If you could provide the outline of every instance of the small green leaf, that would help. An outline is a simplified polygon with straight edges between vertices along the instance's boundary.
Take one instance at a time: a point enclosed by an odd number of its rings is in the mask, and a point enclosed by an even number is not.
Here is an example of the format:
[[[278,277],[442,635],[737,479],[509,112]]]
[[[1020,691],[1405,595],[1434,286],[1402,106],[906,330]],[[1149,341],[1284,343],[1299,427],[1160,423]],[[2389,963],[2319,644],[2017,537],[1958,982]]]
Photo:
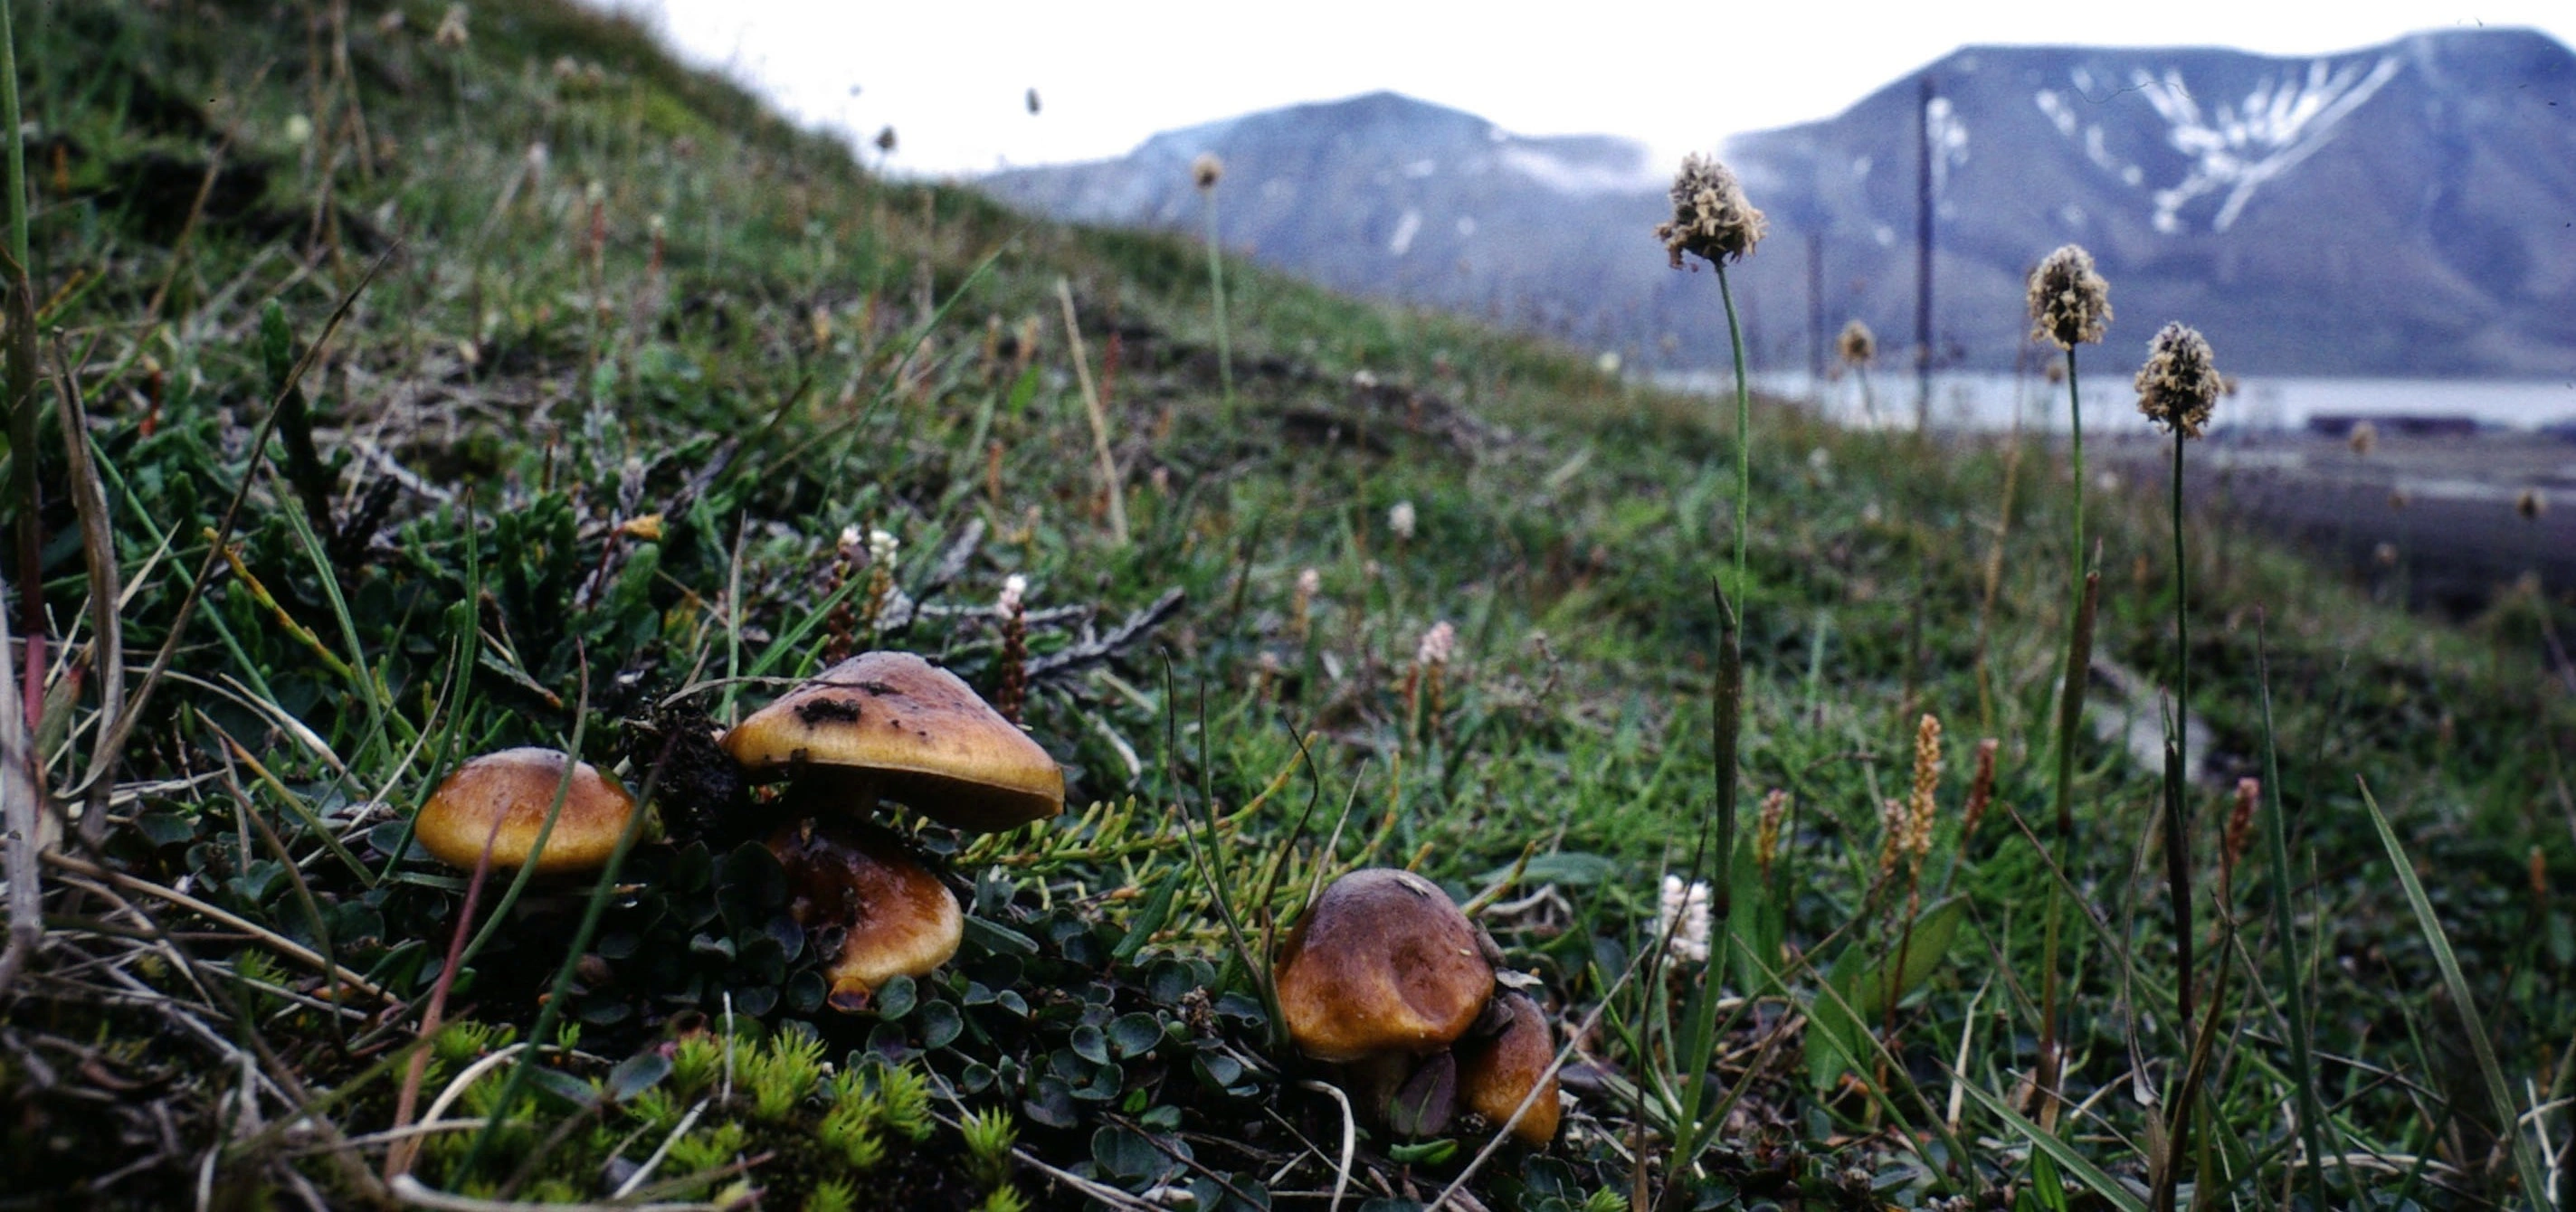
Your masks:
[[[1388,1150],[1389,1159],[1406,1164],[1440,1165],[1450,1159],[1457,1152],[1457,1141],[1441,1137],[1441,1139],[1391,1145]]]
[[[913,976],[897,975],[875,990],[873,1007],[881,1018],[889,1021],[900,1020],[912,1011],[917,1002],[917,988]]]
[[[963,1019],[958,1009],[943,1001],[932,1001],[922,1005],[919,1012],[919,1022],[922,1034],[922,1046],[926,1051],[945,1047],[954,1042],[963,1032]]]
[[[1128,962],[1140,951],[1154,933],[1164,927],[1170,919],[1176,894],[1187,873],[1186,868],[1176,868],[1155,886],[1142,905],[1131,918],[1126,932],[1112,950],[1112,960],[1122,964]]]
[[[1039,951],[1038,943],[1025,935],[981,917],[967,917],[964,923],[964,933],[966,940],[987,951],[1033,955]]]
[[[1108,1042],[1122,1060],[1145,1054],[1163,1041],[1163,1027],[1151,1014],[1132,1013],[1118,1017],[1107,1028]]]
[[[606,1081],[606,1095],[611,1102],[628,1102],[660,1082],[672,1071],[671,1061],[656,1051],[646,1051],[632,1056],[612,1069]]]

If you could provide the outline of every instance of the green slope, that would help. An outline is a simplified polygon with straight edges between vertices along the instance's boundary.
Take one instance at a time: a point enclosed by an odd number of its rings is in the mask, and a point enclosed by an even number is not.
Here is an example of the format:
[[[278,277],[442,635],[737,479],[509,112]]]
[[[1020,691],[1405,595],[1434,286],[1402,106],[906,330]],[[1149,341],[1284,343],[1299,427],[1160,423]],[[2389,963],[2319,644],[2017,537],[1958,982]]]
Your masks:
[[[79,474],[64,454],[62,388],[85,410],[135,725],[44,880],[45,947],[0,997],[0,1089],[19,1115],[0,1190],[165,1207],[213,1176],[219,1200],[375,1201],[407,1060],[469,881],[404,845],[406,816],[462,758],[512,744],[575,745],[661,807],[576,955],[590,884],[530,883],[455,982],[417,1100],[499,1126],[430,1132],[412,1181],[480,1198],[602,1198],[670,1138],[644,1189],[675,1200],[759,1187],[769,1207],[1077,1206],[1100,1188],[1317,1207],[1336,1182],[1343,1117],[1318,1067],[1271,1041],[1253,961],[1322,876],[1359,863],[1410,865],[1491,907],[1483,920],[1561,1025],[1587,1021],[1567,1129],[1544,1155],[1510,1147],[1467,1174],[1485,1207],[1607,1207],[1639,1186],[1631,1081],[1664,1063],[1690,972],[1621,983],[1711,796],[1711,577],[1731,551],[1735,454],[1718,406],[1622,385],[1575,353],[1453,319],[1370,306],[1229,262],[1237,418],[1223,410],[1203,247],[1027,220],[965,190],[875,179],[833,143],[782,124],[733,85],[678,67],[635,28],[546,0],[482,7],[442,46],[440,5],[18,4],[40,361],[38,600],[11,559],[12,629],[48,632],[36,739],[51,793],[82,789],[108,732]],[[1716,1079],[1743,1101],[1686,1183],[1709,1206],[1920,1206],[2060,1175],[2147,1180],[2150,1131],[2127,1070],[2163,1089],[2180,1060],[2151,773],[2110,742],[2083,750],[2075,888],[2102,928],[2071,931],[2066,1143],[2036,1152],[2002,1107],[2034,1063],[2046,865],[2013,823],[2048,817],[2047,734],[2064,621],[2066,469],[2046,446],[1839,432],[1771,402],[1755,411],[1744,799],[1790,804],[1767,874],[1742,857],[1736,910],[1762,957],[1725,980],[1763,1003],[1725,1024]],[[2432,1205],[2505,1189],[2467,1024],[2492,1036],[2516,1107],[2565,1084],[2571,970],[2566,687],[2538,663],[2551,606],[2514,595],[2474,634],[2393,614],[2252,535],[2194,535],[2195,703],[2211,746],[2194,861],[2215,884],[2234,777],[2262,769],[2257,627],[2267,627],[2300,961],[2335,1138],[2354,1180]],[[1010,575],[1027,578],[1027,728],[1067,767],[1074,808],[1061,822],[1000,836],[917,831],[971,916],[959,960],[854,1015],[819,1007],[822,937],[784,925],[785,889],[704,737],[847,647],[922,651],[991,696],[1014,658],[993,604]],[[2237,935],[2204,1110],[2205,1174],[2251,1205],[2300,1183],[2269,867],[2259,846],[2232,873]],[[2159,484],[2093,496],[2105,587],[2099,651],[2147,689],[2095,718],[2154,717],[2170,620]],[[1882,802],[1903,794],[1922,713],[1949,738],[1918,936],[1880,872]],[[1437,1147],[1361,1132],[1350,1199],[1432,1198],[1491,1135],[1463,1119]],[[2474,1021],[2447,996],[2354,783],[2388,806],[2469,982]],[[1129,540],[1114,535],[1058,293],[1064,286],[1100,389]],[[573,1033],[578,1052],[459,1077],[537,1028]],[[1996,806],[1962,837],[1974,744],[1997,738]],[[1817,1086],[1818,1040],[1839,1032],[1861,1072]],[[1867,975],[1903,952],[1910,989],[1893,1009]],[[843,528],[899,541],[881,582]],[[257,1131],[318,1100],[333,1129]],[[1445,622],[1456,655],[1426,666],[1421,637]],[[325,955],[384,996],[322,976]]]

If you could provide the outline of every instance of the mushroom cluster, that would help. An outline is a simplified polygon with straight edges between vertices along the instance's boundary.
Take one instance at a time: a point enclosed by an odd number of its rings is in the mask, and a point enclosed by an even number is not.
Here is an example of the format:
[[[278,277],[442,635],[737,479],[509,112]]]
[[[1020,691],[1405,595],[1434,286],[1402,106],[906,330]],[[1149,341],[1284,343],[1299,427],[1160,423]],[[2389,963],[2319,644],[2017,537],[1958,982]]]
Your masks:
[[[1396,869],[1372,868],[1351,871],[1326,887],[1292,926],[1275,960],[1273,977],[1281,1012],[1293,1045],[1314,1059],[1346,1066],[1365,1105],[1393,1130],[1411,1136],[1438,1134],[1461,1103],[1535,1148],[1553,1140],[1560,1115],[1548,1023],[1537,1004],[1521,993],[1497,990],[1499,951],[1436,885],[1420,875]]]
[[[1061,813],[1064,791],[1062,771],[1044,750],[955,676],[912,654],[879,650],[836,664],[740,722],[719,742],[754,782],[786,781],[781,806],[788,821],[767,842],[788,876],[793,917],[809,929],[836,927],[843,931],[840,952],[830,965],[830,1005],[849,1012],[865,1008],[877,988],[898,975],[923,976],[955,954],[964,924],[955,898],[895,834],[868,821],[881,801],[892,801],[933,820],[965,830],[999,832]]]
[[[840,941],[828,968],[830,1005],[846,1011],[864,1009],[878,988],[898,975],[924,976],[956,953],[964,920],[957,900],[902,836],[870,821],[871,810],[887,800],[957,829],[999,832],[1062,812],[1064,776],[1050,755],[955,676],[912,654],[880,651],[859,655],[822,672],[728,730],[716,743],[749,781],[787,783],[777,805],[783,826],[755,825],[784,871],[791,915],[803,927]],[[489,847],[492,867],[511,870],[532,864],[541,877],[592,873],[605,866],[639,807],[614,778],[557,750],[521,747],[473,758],[440,783],[414,820],[422,847],[444,862],[473,871]]]

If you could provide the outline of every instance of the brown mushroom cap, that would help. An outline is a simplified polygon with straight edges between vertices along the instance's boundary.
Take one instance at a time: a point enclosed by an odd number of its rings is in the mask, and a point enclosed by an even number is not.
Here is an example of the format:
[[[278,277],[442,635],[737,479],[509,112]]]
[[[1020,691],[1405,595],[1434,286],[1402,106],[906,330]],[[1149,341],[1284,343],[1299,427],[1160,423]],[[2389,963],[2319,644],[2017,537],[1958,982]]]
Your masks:
[[[1442,890],[1419,874],[1373,867],[1352,872],[1329,884],[1290,930],[1273,969],[1278,999],[1292,1041],[1305,1054],[1323,1061],[1346,1062],[1385,1053],[1429,1054],[1454,1043],[1473,1025],[1494,991],[1494,974],[1476,930]]]
[[[838,958],[829,964],[831,1006],[844,1012],[865,1009],[875,990],[898,975],[925,976],[956,953],[962,937],[963,916],[954,895],[889,833],[863,824],[807,821],[783,828],[767,843],[785,869],[793,918],[810,929],[840,925],[846,932]]]
[[[1555,1137],[1560,1115],[1557,1078],[1549,1071],[1555,1048],[1543,1010],[1527,995],[1512,991],[1504,995],[1497,1006],[1508,1019],[1500,1034],[1466,1041],[1457,1045],[1459,1093],[1468,1107],[1498,1126],[1508,1122],[1534,1086],[1540,1092],[1511,1130],[1515,1137],[1531,1147],[1543,1147]]]
[[[437,787],[415,818],[415,836],[426,849],[446,863],[470,870],[476,867],[489,837],[494,867],[514,869],[527,863],[560,786],[564,791],[563,804],[535,867],[540,875],[594,871],[605,865],[638,807],[630,795],[610,776],[557,750],[525,746],[481,756],[464,763]],[[568,788],[564,785],[567,762],[573,767]]]
[[[851,781],[944,823],[975,830],[1002,830],[1061,813],[1064,793],[1062,771],[1040,746],[990,707],[960,679],[913,654],[881,651],[863,654],[834,666],[747,718],[726,734],[721,744],[756,779],[793,775],[799,783]]]

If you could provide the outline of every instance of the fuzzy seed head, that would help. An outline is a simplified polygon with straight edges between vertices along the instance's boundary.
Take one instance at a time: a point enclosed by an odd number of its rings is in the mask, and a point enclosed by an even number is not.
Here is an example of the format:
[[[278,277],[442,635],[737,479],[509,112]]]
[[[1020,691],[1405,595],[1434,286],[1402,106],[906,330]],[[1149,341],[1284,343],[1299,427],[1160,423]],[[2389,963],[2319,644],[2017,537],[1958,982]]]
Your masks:
[[[2223,389],[2208,343],[2197,330],[2178,322],[2170,322],[2150,342],[2150,356],[2135,378],[2140,411],[2154,423],[2182,438],[2200,438],[2211,416],[2213,403]]]
[[[895,128],[890,125],[883,126],[873,140],[873,144],[882,155],[890,155],[896,150],[899,141]]]
[[[2378,437],[2375,425],[2364,419],[2353,426],[2348,436],[2348,445],[2354,455],[2366,457],[2373,453]]]
[[[1974,772],[1964,813],[1961,832],[1962,839],[1972,836],[1993,799],[1996,757],[2000,740],[1990,737],[1981,740],[1977,746]]]
[[[2034,324],[2033,337],[2070,351],[2076,343],[2099,343],[2113,314],[2107,298],[2108,282],[2097,272],[2090,254],[2079,245],[2067,244],[2052,252],[2033,273],[2028,284],[2028,308]]]
[[[1680,877],[1667,874],[1660,888],[1657,936],[1668,939],[1667,947],[1671,958],[1694,963],[1707,961],[1710,953],[1711,916],[1710,911],[1710,886],[1703,881],[1684,882]]]
[[[1838,337],[1837,350],[1842,361],[1849,366],[1863,366],[1873,361],[1876,354],[1876,344],[1874,333],[1864,322],[1856,318],[1848,322]]]
[[[1755,841],[1755,854],[1759,869],[1767,874],[1777,854],[1778,844],[1789,800],[1786,789],[1774,788],[1766,793],[1760,810]]]
[[[1428,667],[1446,666],[1455,655],[1456,633],[1453,625],[1444,620],[1434,624],[1423,633],[1417,647],[1416,664]]]
[[[1921,716],[1915,741],[1912,790],[1909,802],[1905,848],[1911,860],[1919,865],[1930,850],[1937,809],[1936,794],[1942,764],[1942,727],[1937,717],[1928,713]]]
[[[1026,89],[1025,102],[1027,112],[1033,116],[1039,114],[1042,108],[1040,95],[1034,87]]]
[[[1222,179],[1225,169],[1223,161],[1213,153],[1202,153],[1193,160],[1191,167],[1193,185],[1202,192],[1211,191]]]
[[[1877,880],[1882,883],[1890,879],[1908,848],[1907,841],[1910,833],[1911,813],[1906,801],[1891,797],[1883,800],[1881,811],[1881,845],[1877,858]]]
[[[1312,566],[1301,570],[1297,577],[1296,590],[1300,596],[1310,599],[1320,593],[1321,587],[1320,571]]]
[[[1734,173],[1713,157],[1693,153],[1687,154],[1670,190],[1674,217],[1656,227],[1656,236],[1665,244],[1672,268],[1683,268],[1685,252],[1721,266],[1751,254],[1766,230],[1766,217],[1749,203]]]
[[[2261,792],[2261,780],[2252,776],[2239,779],[2235,792],[2235,802],[2225,826],[2223,841],[2228,866],[2232,868],[2241,862],[2250,845],[2254,818]]]
[[[1408,499],[1398,502],[1390,508],[1388,515],[1389,528],[1399,540],[1409,540],[1414,536],[1417,518],[1415,508]]]
[[[2524,488],[2517,495],[2514,508],[2517,515],[2527,521],[2534,521],[2545,514],[2547,507],[2547,500],[2537,489]]]
[[[452,50],[461,49],[470,42],[470,33],[467,26],[467,9],[462,3],[449,6],[432,37],[435,45],[443,49]]]

